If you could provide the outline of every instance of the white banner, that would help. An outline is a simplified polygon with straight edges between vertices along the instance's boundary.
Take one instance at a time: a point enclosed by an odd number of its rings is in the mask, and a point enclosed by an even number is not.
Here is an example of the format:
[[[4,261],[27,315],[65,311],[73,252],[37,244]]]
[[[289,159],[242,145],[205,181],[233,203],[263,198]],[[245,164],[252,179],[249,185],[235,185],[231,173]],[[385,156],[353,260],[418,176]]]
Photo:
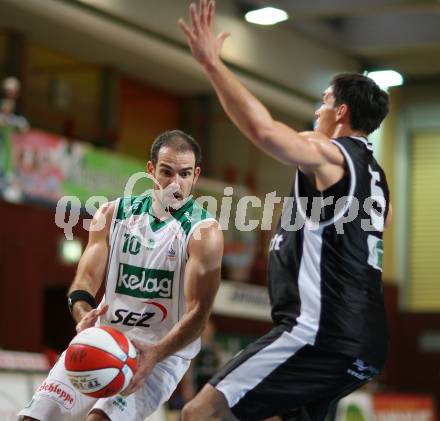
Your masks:
[[[271,310],[268,292],[266,287],[230,281],[223,281],[220,288],[214,303],[213,312],[214,314],[237,317],[246,319],[266,321],[271,321],[270,310]]]

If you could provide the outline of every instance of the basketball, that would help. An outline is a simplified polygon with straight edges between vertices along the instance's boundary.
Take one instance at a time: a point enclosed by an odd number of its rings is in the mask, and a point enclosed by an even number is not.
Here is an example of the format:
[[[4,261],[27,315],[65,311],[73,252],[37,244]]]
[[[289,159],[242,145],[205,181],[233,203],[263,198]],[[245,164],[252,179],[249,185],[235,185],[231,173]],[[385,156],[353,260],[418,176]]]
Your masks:
[[[115,395],[126,389],[137,367],[136,356],[136,349],[127,337],[119,331],[110,327],[91,327],[79,333],[70,343],[65,356],[65,367],[68,378],[74,387],[82,393],[90,397],[101,398]]]

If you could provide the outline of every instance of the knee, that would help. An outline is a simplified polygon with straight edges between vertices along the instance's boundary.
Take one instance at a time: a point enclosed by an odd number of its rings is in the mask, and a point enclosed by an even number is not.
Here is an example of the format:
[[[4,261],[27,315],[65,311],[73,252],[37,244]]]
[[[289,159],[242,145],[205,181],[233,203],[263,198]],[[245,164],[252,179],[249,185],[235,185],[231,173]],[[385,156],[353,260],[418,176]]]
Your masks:
[[[193,404],[193,401],[190,401],[184,406],[181,412],[181,420],[184,421],[192,421],[194,418],[194,414],[195,408]]]
[[[182,421],[205,421],[208,419],[219,419],[228,413],[229,416],[229,410],[226,399],[222,393],[218,391],[208,383],[194,399],[185,405],[182,411]]]
[[[110,419],[103,411],[94,409],[95,410],[92,410],[90,414],[87,416],[86,421],[110,421]]]
[[[202,419],[203,413],[202,409],[195,399],[193,399],[193,400],[187,403],[182,410],[181,415],[181,417],[182,421],[197,421]]]

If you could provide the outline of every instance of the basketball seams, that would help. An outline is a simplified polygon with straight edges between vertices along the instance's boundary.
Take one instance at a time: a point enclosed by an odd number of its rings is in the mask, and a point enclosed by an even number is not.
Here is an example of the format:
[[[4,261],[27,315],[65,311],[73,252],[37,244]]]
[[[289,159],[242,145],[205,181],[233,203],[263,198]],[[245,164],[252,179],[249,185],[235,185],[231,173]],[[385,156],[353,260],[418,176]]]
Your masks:
[[[81,372],[86,372],[86,371],[102,369],[109,368],[116,368],[120,370],[126,365],[134,372],[137,364],[135,357],[131,357],[129,356],[126,361],[123,361],[113,355],[109,353],[105,350],[104,349],[87,344],[87,347],[100,351],[107,354],[112,358],[122,364],[121,365],[120,367],[114,366],[116,365],[110,366],[101,366],[97,369],[83,369],[83,370],[70,368],[67,367],[67,361],[69,356],[69,352],[67,352],[65,362],[65,368],[70,371]],[[83,344],[75,344],[72,346],[79,345],[85,345]]]
[[[130,375],[126,375],[128,374],[123,372],[124,378],[124,383],[121,390],[123,391],[124,390],[128,387],[128,383],[129,384],[132,377],[133,377],[134,371],[127,363],[127,368],[130,372]]]
[[[66,372],[73,386],[82,393],[88,396],[98,398],[113,396],[126,388],[136,370],[137,363],[136,358],[136,350],[128,338],[121,332],[109,326],[88,328],[76,336],[71,342],[66,352],[64,364]]]
[[[108,397],[112,396],[116,394],[120,391],[124,390],[125,377],[123,373],[120,371],[108,384],[104,386],[100,389],[89,393],[84,393],[88,396],[96,398],[101,398]]]
[[[112,367],[110,368],[94,370],[89,370],[85,372],[79,371],[74,371],[66,370],[66,373],[73,386],[77,388],[81,393],[86,394],[94,393],[100,391],[106,387],[110,384],[120,375],[121,371],[117,368]],[[82,383],[87,383],[92,381],[97,378],[98,374],[100,375],[98,384],[88,385],[86,387],[78,386]]]
[[[111,358],[111,360],[118,363],[116,367],[116,365],[106,366],[100,366],[97,368],[90,368],[79,370],[81,369],[75,369],[74,372],[87,371],[100,369],[107,368],[115,368],[120,369],[124,366],[125,362],[120,359],[112,354],[111,354],[104,349],[94,346],[87,344],[86,346],[94,350],[100,351],[103,353],[107,354],[107,356]],[[70,355],[69,348],[67,353],[66,356],[65,365],[66,369],[70,370],[72,371],[69,359]],[[74,344],[73,347],[76,345],[84,346],[84,344]]]
[[[128,350],[127,354],[129,358],[127,359],[133,359],[135,360],[137,355],[137,351],[136,349],[130,340],[127,337],[128,343]]]
[[[125,335],[121,332],[113,328],[106,326],[102,326],[101,329],[107,332],[117,344],[122,351],[123,351],[125,355],[128,355],[129,348],[128,341]]]
[[[89,346],[94,346],[94,343],[98,342],[102,344],[102,349],[114,356],[122,361],[125,361],[127,357],[127,353],[123,349],[118,342],[117,337],[116,339],[113,335],[114,330],[119,333],[126,340],[125,336],[121,333],[110,327],[102,326],[104,327],[95,327],[89,328],[85,330],[78,335],[72,340],[71,345],[77,344],[81,344]],[[127,350],[128,352],[128,343],[127,345]],[[115,335],[115,336],[119,337],[119,335]]]

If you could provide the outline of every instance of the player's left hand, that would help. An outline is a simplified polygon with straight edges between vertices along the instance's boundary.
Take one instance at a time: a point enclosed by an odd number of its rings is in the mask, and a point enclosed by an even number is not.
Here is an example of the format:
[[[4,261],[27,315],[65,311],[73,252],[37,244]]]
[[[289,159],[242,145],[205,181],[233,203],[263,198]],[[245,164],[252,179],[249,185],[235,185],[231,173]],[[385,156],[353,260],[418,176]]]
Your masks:
[[[183,19],[179,19],[179,26],[186,36],[194,58],[203,66],[207,66],[214,65],[219,59],[221,49],[225,40],[230,34],[222,31],[217,37],[213,31],[213,23],[215,11],[215,4],[214,0],[209,0],[208,5],[206,0],[200,0],[198,10],[193,2],[189,8],[192,25],[191,30]]]
[[[158,362],[158,354],[155,346],[135,339],[130,340],[136,348],[138,352],[138,360],[137,371],[133,376],[128,386],[122,393],[125,397],[137,391],[143,384],[145,380],[149,375],[154,367]]]
[[[109,308],[109,304],[104,304],[106,305],[101,305],[97,308],[91,310],[86,313],[85,314],[78,323],[77,322],[76,329],[77,333],[79,333],[87,328],[95,326],[96,322],[97,321],[99,317],[105,315],[105,314]]]

